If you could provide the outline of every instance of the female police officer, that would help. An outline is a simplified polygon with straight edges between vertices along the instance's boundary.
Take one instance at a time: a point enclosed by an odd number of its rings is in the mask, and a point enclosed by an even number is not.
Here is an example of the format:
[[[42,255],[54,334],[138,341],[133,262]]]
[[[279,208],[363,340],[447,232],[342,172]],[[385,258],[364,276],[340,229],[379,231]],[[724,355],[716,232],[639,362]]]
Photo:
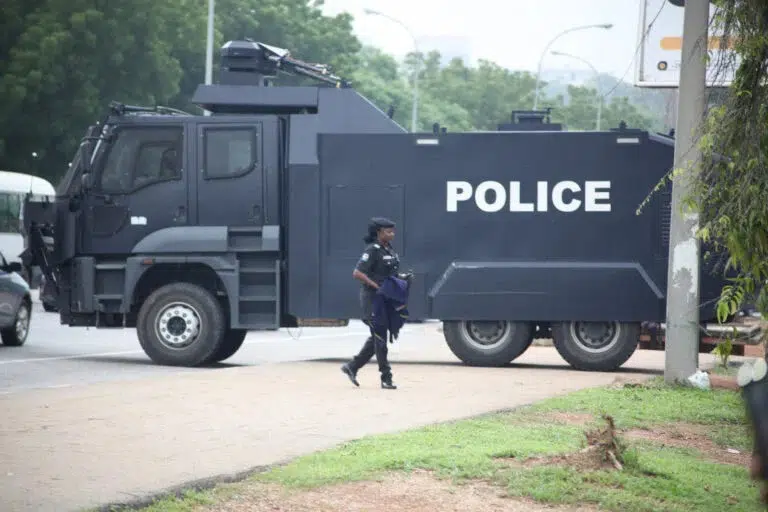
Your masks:
[[[383,389],[397,389],[392,382],[391,369],[387,359],[388,351],[386,339],[381,340],[374,336],[371,321],[374,297],[379,286],[386,278],[396,274],[400,263],[398,255],[391,247],[391,242],[394,238],[394,230],[395,224],[389,219],[379,217],[371,219],[368,228],[368,235],[363,239],[367,245],[353,272],[353,277],[361,282],[360,298],[362,310],[362,321],[371,328],[371,333],[358,354],[348,363],[344,364],[341,369],[349,378],[355,386],[359,386],[356,376],[358,370],[368,363],[375,353],[381,375],[381,385]]]

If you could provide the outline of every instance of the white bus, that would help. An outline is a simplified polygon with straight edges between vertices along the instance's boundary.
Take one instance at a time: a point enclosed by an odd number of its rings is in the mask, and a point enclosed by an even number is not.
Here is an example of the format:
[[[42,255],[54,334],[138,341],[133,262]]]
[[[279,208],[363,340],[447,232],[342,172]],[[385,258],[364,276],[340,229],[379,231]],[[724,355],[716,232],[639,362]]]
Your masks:
[[[22,208],[25,198],[30,194],[33,201],[55,201],[55,189],[50,182],[42,178],[27,174],[7,171],[0,171],[0,251],[8,262],[21,262],[20,254],[24,251],[24,238],[21,231],[22,227]],[[37,281],[30,276],[24,277],[29,281]]]

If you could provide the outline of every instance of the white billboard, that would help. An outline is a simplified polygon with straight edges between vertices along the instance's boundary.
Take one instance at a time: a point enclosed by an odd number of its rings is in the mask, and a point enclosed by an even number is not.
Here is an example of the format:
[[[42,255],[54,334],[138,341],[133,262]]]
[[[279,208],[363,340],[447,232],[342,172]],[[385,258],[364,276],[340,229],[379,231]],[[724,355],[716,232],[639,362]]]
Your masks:
[[[639,33],[639,52],[636,63],[635,85],[639,87],[658,87],[677,88],[679,84],[681,54],[684,18],[684,8],[673,4],[667,0],[639,0],[640,6]],[[707,65],[707,85],[711,87],[725,87],[730,85],[735,71],[735,65],[721,71],[717,75],[716,67],[720,58],[720,33],[715,33],[710,23],[709,35],[709,61]],[[717,10],[710,2],[710,22]],[[704,0],[687,0],[691,1],[706,1]]]

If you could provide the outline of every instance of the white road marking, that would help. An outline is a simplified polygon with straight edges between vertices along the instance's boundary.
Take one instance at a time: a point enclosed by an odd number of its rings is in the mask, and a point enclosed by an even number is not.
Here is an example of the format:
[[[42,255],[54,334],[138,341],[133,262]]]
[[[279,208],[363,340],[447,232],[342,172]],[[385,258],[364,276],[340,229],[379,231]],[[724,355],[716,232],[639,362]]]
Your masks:
[[[35,362],[41,362],[56,361],[81,359],[91,357],[102,357],[137,354],[144,353],[141,351],[124,351],[120,352],[111,352],[95,353],[64,356],[46,357],[22,359],[8,360],[0,361],[0,365],[13,364],[19,364]]]
[[[128,351],[93,353],[80,354],[76,355],[60,356],[33,358],[6,360],[0,360],[0,365],[46,362],[83,359],[97,357],[104,357],[128,355],[141,355],[145,353],[139,350]],[[355,332],[349,332],[336,334],[300,336],[293,337],[289,336],[275,339],[245,341],[244,345],[270,342],[293,341],[297,341],[319,339],[329,339],[344,338],[362,336],[369,334],[367,330],[362,330]],[[409,330],[403,329],[403,334],[406,334]]]

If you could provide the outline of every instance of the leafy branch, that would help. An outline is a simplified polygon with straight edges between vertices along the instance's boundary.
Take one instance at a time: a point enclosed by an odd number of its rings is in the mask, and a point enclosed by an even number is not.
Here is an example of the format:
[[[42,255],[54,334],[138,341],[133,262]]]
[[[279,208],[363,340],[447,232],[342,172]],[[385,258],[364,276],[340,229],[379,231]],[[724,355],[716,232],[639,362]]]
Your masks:
[[[768,147],[768,88],[766,84],[768,73],[768,3],[763,0],[712,0],[719,9],[710,29],[710,34],[720,31],[718,59],[713,63],[715,81],[731,70],[735,70],[732,85],[719,95],[719,105],[711,106],[699,128],[697,143],[702,152],[702,164],[697,168],[677,169],[663,178],[649,196],[661,189],[667,181],[684,172],[690,183],[689,192],[682,202],[699,213],[700,227],[697,236],[718,252],[725,251],[728,255],[725,271],[731,270],[735,275],[723,289],[717,308],[718,320],[722,322],[737,311],[745,300],[756,299],[756,306],[761,313],[768,314],[768,298],[762,287],[768,277],[768,170],[766,166]],[[649,201],[647,197],[637,212]]]

